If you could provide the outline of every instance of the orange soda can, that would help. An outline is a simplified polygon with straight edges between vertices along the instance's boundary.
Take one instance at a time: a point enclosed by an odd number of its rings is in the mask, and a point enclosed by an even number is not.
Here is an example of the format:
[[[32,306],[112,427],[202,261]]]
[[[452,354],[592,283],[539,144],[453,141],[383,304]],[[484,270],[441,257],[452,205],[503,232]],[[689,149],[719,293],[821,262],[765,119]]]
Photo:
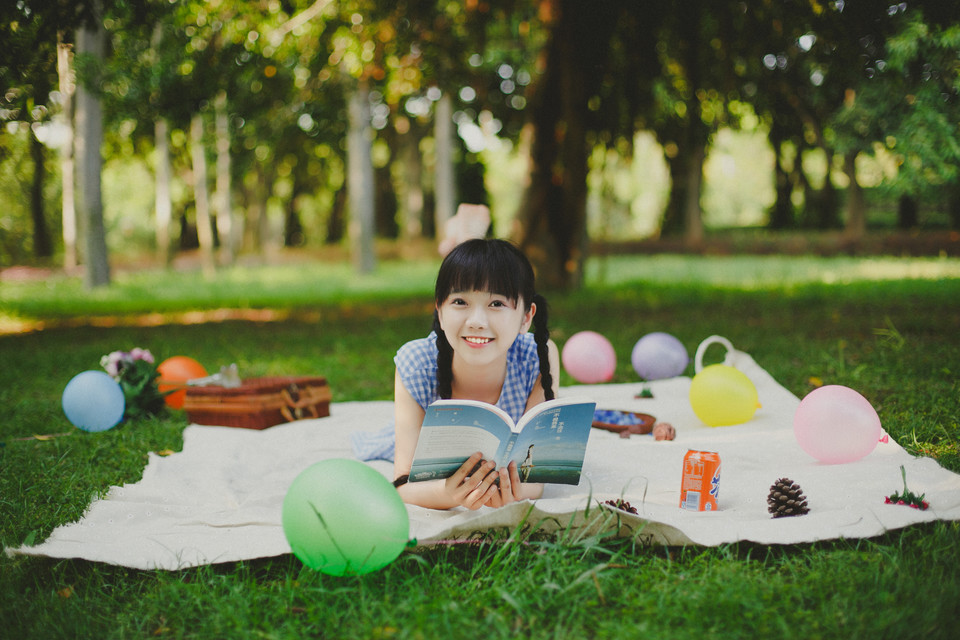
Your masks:
[[[714,511],[718,509],[718,495],[721,464],[719,454],[715,452],[688,450],[684,457],[680,499],[680,509],[700,511]]]

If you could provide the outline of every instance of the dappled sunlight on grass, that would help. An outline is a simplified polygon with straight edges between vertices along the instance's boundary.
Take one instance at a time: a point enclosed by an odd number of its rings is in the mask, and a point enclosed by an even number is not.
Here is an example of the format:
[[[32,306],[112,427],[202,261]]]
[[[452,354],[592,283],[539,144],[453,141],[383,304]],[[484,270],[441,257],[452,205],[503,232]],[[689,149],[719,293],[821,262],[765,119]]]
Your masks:
[[[54,275],[38,280],[22,279],[3,282],[0,291],[0,332],[6,333],[41,328],[44,321],[60,324],[93,323],[89,317],[133,315],[142,316],[138,324],[188,323],[226,319],[272,320],[290,318],[290,310],[402,296],[430,299],[437,267],[434,261],[384,262],[372,274],[357,274],[349,263],[314,262],[254,267],[242,266],[221,269],[212,277],[205,277],[200,271],[164,270],[123,271],[116,273],[110,287],[90,291],[84,288],[82,278]],[[263,314],[270,309],[276,317],[264,319]],[[246,310],[245,314],[237,315],[237,310]]]
[[[637,281],[665,284],[692,284],[743,289],[778,289],[811,284],[840,284],[871,281],[960,279],[960,258],[919,258],[873,257],[869,258],[796,256],[692,256],[662,254],[646,256],[613,256],[594,259],[588,263],[587,280],[589,286],[616,285]]]
[[[393,305],[407,306],[419,301],[429,308],[438,260],[382,261],[372,274],[357,274],[349,262],[304,261],[258,266],[244,265],[220,269],[210,278],[195,270],[117,270],[112,286],[91,291],[85,289],[81,277],[50,273],[41,278],[5,278],[0,285],[0,333],[16,333],[58,326],[152,326],[242,320],[267,322],[297,319],[316,322],[316,310],[333,305],[346,312],[371,307],[366,313],[389,313]],[[941,281],[960,282],[960,258],[936,258],[771,256],[699,256],[660,254],[593,258],[586,265],[587,288],[630,287],[636,282],[681,295],[683,291],[697,297],[709,288],[751,291],[794,291],[811,286],[827,287],[860,283],[861,288],[877,281],[906,281],[931,285]]]

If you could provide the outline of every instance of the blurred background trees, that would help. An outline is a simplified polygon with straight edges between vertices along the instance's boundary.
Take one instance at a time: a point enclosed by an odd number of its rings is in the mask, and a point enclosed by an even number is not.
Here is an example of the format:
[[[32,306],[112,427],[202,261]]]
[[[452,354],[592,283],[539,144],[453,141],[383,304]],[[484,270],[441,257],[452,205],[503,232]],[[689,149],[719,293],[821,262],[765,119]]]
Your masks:
[[[680,1],[467,0],[463,2],[356,0],[11,0],[0,10],[0,265],[51,260],[68,268],[82,262],[90,287],[110,282],[108,251],[168,264],[178,255],[193,254],[207,273],[244,255],[267,255],[285,247],[344,246],[360,272],[374,269],[377,238],[399,239],[401,247],[431,246],[459,202],[487,202],[493,211],[493,232],[523,245],[549,286],[576,287],[593,240],[673,238],[696,250],[717,230],[738,226],[839,231],[854,245],[869,228],[960,227],[960,24],[949,2]],[[103,37],[103,51],[84,36]]]

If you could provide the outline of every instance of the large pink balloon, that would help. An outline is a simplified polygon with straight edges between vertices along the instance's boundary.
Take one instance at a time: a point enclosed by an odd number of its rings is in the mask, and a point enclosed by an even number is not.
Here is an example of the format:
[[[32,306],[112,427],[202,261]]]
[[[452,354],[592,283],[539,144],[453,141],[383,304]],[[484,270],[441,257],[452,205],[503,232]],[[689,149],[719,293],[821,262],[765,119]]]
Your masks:
[[[570,337],[564,345],[561,355],[561,360],[565,370],[577,381],[584,384],[607,382],[613,377],[616,363],[616,357],[614,349],[610,341],[600,334],[592,331],[581,331]]]
[[[881,430],[879,417],[869,401],[857,392],[847,387],[838,385],[828,385],[812,391],[801,402],[794,415],[794,432],[800,446],[809,454],[822,462],[831,464],[852,462],[860,459],[872,452],[879,441]]]

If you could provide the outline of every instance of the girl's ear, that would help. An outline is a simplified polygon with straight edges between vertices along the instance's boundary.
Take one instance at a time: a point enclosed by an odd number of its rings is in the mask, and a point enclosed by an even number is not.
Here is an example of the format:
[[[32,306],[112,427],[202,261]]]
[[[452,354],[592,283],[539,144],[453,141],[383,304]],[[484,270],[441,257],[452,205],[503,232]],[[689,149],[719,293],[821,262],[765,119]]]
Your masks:
[[[535,303],[531,303],[529,310],[525,312],[521,328],[521,333],[526,333],[529,329],[532,323],[534,317],[536,313],[537,308]]]

